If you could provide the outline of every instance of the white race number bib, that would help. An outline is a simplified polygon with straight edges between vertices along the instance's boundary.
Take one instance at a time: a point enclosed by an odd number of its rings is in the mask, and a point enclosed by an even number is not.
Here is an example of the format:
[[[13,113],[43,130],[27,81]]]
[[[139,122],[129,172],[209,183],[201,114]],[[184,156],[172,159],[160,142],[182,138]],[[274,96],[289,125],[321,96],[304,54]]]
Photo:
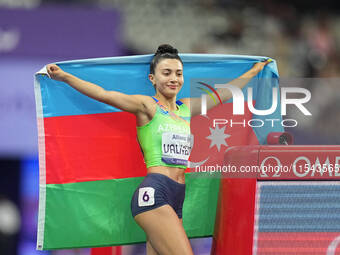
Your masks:
[[[185,165],[187,165],[188,159],[189,158],[193,143],[193,136],[190,134],[180,134],[169,132],[167,132],[162,134],[162,161],[168,164]]]

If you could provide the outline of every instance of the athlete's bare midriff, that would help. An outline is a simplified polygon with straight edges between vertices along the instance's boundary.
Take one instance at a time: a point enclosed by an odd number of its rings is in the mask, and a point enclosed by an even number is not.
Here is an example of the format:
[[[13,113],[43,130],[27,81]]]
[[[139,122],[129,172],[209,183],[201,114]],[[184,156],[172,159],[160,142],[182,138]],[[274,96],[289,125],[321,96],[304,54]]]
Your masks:
[[[152,166],[147,169],[147,173],[157,173],[165,175],[175,181],[179,183],[184,184],[185,182],[185,177],[184,172],[185,174],[185,169],[181,168],[164,166]]]

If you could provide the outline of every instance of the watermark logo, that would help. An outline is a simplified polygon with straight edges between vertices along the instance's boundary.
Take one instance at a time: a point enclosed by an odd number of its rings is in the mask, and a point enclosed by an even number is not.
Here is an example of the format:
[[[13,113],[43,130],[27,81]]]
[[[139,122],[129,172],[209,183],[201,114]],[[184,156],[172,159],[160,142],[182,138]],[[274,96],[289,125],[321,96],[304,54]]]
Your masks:
[[[283,132],[285,128],[298,126],[298,119],[287,118],[283,119],[283,116],[287,116],[287,106],[293,108],[304,116],[312,116],[311,112],[308,108],[308,103],[311,99],[311,92],[307,89],[300,87],[278,87],[277,80],[265,78],[249,82],[244,81],[243,86],[248,86],[244,89],[233,84],[216,79],[205,80],[201,79],[192,80],[192,86],[191,97],[196,99],[192,109],[200,119],[196,122],[194,117],[191,122],[191,129],[196,141],[190,158],[189,167],[193,169],[202,166],[217,162],[222,163],[225,151],[229,146],[254,144],[263,143],[270,132]]]
[[[304,115],[308,116],[312,115],[310,111],[303,105],[311,100],[311,93],[308,89],[295,87],[291,87],[289,88],[281,88],[281,98],[280,102],[281,110],[281,115],[287,115],[287,105],[295,105]],[[265,110],[255,109],[253,102],[254,97],[253,94],[253,88],[248,86],[247,90],[248,97],[247,103],[249,111],[254,114],[263,116],[265,115],[269,115],[275,112],[278,106],[278,88],[274,87],[272,89],[272,104],[270,108]],[[236,86],[228,84],[216,84],[215,87],[227,89],[231,92],[233,100],[233,115],[244,115],[244,102],[245,100],[242,89]],[[210,92],[204,89],[200,88],[200,89],[208,93],[204,94],[201,95],[201,115],[207,115],[207,94],[216,101],[213,97]],[[289,93],[296,93],[304,95],[304,98],[294,99],[288,98],[287,95]],[[217,95],[220,102],[222,105],[222,102],[218,93],[214,88],[205,83],[201,82],[199,83],[207,86]]]

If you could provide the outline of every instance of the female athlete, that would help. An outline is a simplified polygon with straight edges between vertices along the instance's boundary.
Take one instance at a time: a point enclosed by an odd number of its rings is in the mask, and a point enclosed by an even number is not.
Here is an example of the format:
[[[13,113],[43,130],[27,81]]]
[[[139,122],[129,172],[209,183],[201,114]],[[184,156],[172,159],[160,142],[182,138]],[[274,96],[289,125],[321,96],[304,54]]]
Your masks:
[[[68,84],[80,92],[96,100],[134,114],[137,120],[137,130],[138,140],[143,151],[147,169],[147,175],[137,188],[132,198],[131,205],[132,215],[137,223],[146,233],[147,241],[147,255],[159,254],[164,255],[186,255],[193,254],[191,246],[182,224],[182,209],[185,193],[185,177],[184,173],[187,166],[187,162],[190,152],[191,142],[189,122],[191,115],[199,114],[201,108],[199,99],[184,98],[177,101],[177,95],[183,85],[183,64],[177,50],[171,46],[166,44],[159,46],[150,64],[150,73],[148,77],[155,89],[155,93],[153,97],[142,95],[129,95],[114,91],[108,91],[94,84],[80,79],[64,71],[55,64],[47,65],[47,71],[51,78]],[[236,79],[227,83],[242,88],[257,74],[258,74],[269,61],[256,63],[251,69]],[[218,92],[223,102],[231,98],[230,90],[219,89]],[[207,98],[207,110],[215,105],[212,99]]]

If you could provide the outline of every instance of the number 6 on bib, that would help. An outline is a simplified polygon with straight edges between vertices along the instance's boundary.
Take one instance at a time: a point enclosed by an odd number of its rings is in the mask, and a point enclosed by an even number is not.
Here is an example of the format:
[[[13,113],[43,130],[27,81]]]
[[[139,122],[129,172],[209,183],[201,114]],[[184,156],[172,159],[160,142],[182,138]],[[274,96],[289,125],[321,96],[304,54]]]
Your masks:
[[[154,188],[150,187],[144,187],[139,189],[138,198],[138,206],[149,206],[154,205],[155,201],[154,200],[154,192],[155,192]]]

